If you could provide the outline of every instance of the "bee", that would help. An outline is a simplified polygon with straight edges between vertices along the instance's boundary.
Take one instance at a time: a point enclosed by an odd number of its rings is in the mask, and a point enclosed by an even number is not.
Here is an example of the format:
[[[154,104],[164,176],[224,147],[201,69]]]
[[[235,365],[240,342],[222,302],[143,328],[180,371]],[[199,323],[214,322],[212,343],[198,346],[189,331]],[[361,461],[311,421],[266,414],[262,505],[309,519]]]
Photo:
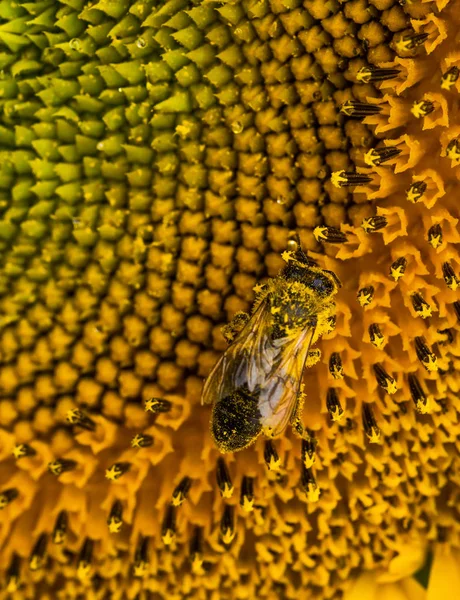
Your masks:
[[[267,284],[255,286],[256,296],[251,315],[240,312],[236,314],[231,322],[221,330],[229,345],[204,383],[201,404],[212,404],[211,433],[217,447],[222,453],[242,450],[254,442],[261,433],[270,438],[278,437],[290,422],[295,433],[305,439],[309,438],[302,425],[301,417],[304,393],[301,378],[305,366],[311,366],[320,360],[320,351],[311,347],[322,335],[332,330],[335,324],[335,305],[333,298],[341,286],[340,279],[331,271],[321,269],[315,261],[308,257],[297,242],[294,250],[287,250],[281,255],[286,264],[278,276],[268,280]]]

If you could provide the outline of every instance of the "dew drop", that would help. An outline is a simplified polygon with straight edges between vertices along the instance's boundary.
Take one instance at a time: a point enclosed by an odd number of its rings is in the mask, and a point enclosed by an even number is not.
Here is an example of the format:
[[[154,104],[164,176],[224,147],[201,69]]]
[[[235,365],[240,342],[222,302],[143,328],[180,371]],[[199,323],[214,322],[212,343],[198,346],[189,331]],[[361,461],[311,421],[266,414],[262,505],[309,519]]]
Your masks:
[[[70,40],[69,45],[72,50],[79,51],[81,48],[81,43],[79,39],[78,38],[74,38]]]
[[[138,39],[136,43],[136,46],[141,49],[146,47],[147,43],[145,39],[141,37],[141,38]]]
[[[241,133],[243,130],[243,125],[240,121],[236,121],[232,123],[231,128],[234,133],[237,134]]]
[[[277,204],[282,205],[286,203],[286,198],[282,195],[278,195],[276,199]]]
[[[96,148],[101,151],[104,150],[104,143],[105,142],[101,141],[97,144]]]

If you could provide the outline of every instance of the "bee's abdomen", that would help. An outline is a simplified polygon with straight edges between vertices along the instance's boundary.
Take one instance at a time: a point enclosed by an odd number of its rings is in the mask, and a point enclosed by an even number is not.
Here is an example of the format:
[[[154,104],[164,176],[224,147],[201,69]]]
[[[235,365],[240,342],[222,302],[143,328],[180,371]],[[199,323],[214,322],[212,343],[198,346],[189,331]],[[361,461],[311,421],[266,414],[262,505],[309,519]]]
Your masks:
[[[244,448],[254,441],[261,432],[262,428],[260,420],[261,415],[258,408],[258,400],[256,395],[248,393],[247,389],[242,388],[238,388],[234,393],[216,402],[213,409],[211,424],[211,433],[219,449],[223,452],[233,452]]]

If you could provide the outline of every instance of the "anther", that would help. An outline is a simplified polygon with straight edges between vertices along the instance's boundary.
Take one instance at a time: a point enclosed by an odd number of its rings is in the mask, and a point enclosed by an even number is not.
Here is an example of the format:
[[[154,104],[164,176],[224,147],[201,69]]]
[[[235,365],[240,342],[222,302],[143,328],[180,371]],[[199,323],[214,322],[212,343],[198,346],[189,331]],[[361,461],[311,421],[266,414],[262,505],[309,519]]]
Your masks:
[[[436,249],[442,245],[443,240],[442,229],[439,224],[434,224],[428,231],[428,241],[433,248]]]
[[[32,571],[38,570],[42,568],[44,564],[45,557],[48,539],[48,534],[42,533],[35,544],[29,558],[29,566]]]
[[[234,519],[234,511],[233,506],[225,505],[224,512],[220,524],[220,534],[222,542],[226,546],[230,545],[233,540],[235,536]]]
[[[88,431],[95,431],[96,427],[96,423],[88,416],[82,411],[78,409],[72,409],[68,411],[66,416],[67,420],[70,424],[77,425]]]
[[[374,293],[375,291],[373,286],[367,286],[369,287],[362,288],[358,290],[357,297],[358,301],[361,306],[361,307],[365,307],[369,305],[373,301]]]
[[[454,86],[457,81],[459,77],[460,71],[456,66],[452,66],[442,75],[441,80],[441,88],[445,90],[450,90]]]
[[[404,36],[396,42],[396,47],[399,52],[409,51],[418,47],[422,45],[430,35],[426,33],[417,33],[419,34],[414,33],[409,35]]]
[[[19,444],[14,446],[12,453],[16,460],[17,460],[24,457],[28,457],[36,455],[36,452],[34,448],[29,445],[24,443],[25,444]]]
[[[344,412],[342,408],[335,388],[329,388],[327,392],[326,405],[329,413],[331,417],[332,421],[336,422],[341,420],[343,416]]]
[[[450,263],[445,261],[442,266],[443,276],[445,282],[448,288],[454,291],[458,289],[460,285],[460,282],[455,273]]]
[[[20,559],[19,557],[15,552],[12,557],[8,568],[6,574],[6,584],[5,588],[7,593],[13,593],[17,591],[19,587],[19,581]]]
[[[316,460],[316,447],[318,442],[313,435],[313,431],[309,431],[308,438],[302,439],[301,453],[303,465],[308,469],[312,467]]]
[[[135,551],[133,569],[133,573],[134,577],[144,577],[147,573],[149,568],[148,549],[149,541],[149,537],[139,535],[138,542]]]
[[[377,443],[380,439],[380,430],[378,426],[372,409],[369,403],[363,403],[362,410],[362,418],[364,430],[371,444],[372,443]]]
[[[376,216],[364,219],[361,226],[366,233],[373,233],[383,228],[387,225],[387,221],[386,217],[382,216]]]
[[[225,498],[229,498],[232,496],[234,489],[227,466],[225,462],[222,458],[219,458],[217,462],[216,477],[218,486],[222,497]]]
[[[382,107],[374,104],[365,103],[361,102],[348,100],[345,103],[341,105],[340,110],[341,113],[349,117],[358,118],[364,118],[368,116],[377,114],[381,112]]]
[[[244,476],[242,480],[240,498],[240,506],[247,512],[251,512],[254,507],[254,478]]]
[[[152,446],[154,442],[154,438],[150,435],[146,434],[137,434],[132,438],[131,442],[131,446],[134,448],[143,448]]]
[[[61,511],[58,515],[54,527],[53,531],[52,536],[53,543],[57,544],[61,544],[65,541],[68,525],[68,519],[66,511]]]
[[[317,502],[319,498],[320,494],[320,490],[318,486],[312,470],[306,467],[304,463],[302,463],[301,468],[301,485],[306,495],[308,502]]]
[[[423,196],[427,188],[427,184],[422,181],[417,181],[412,183],[406,191],[406,199],[411,202],[414,203],[418,202]]]
[[[415,311],[417,315],[424,319],[432,316],[432,309],[429,305],[417,291],[411,295],[412,304]]]
[[[372,181],[372,177],[368,175],[352,172],[347,172],[343,170],[332,172],[331,181],[334,186],[338,188],[345,187],[364,185]]]
[[[381,365],[377,363],[377,364],[373,365],[374,372],[376,377],[377,383],[390,395],[396,392],[398,388],[395,379],[387,373],[385,369]]]
[[[460,138],[455,138],[451,140],[447,146],[446,151],[446,155],[449,159],[457,161],[460,160]]]
[[[121,502],[117,499],[113,504],[111,508],[107,522],[109,529],[110,533],[119,533],[123,524],[122,517],[123,508]]]
[[[434,104],[430,101],[425,101],[423,100],[419,102],[414,102],[410,110],[411,113],[417,118],[422,118],[434,111]]]
[[[180,506],[185,500],[190,489],[192,482],[191,478],[185,475],[179,483],[174,490],[172,496],[172,505],[176,507]]]
[[[392,69],[378,68],[369,66],[367,67],[363,67],[357,72],[356,77],[357,81],[363,83],[375,82],[393,79],[399,75],[400,71],[399,69]]]
[[[8,506],[11,502],[17,498],[19,494],[17,489],[15,488],[9,488],[0,493],[0,510],[3,509]]]
[[[317,226],[313,232],[315,238],[319,243],[319,241],[331,243],[343,243],[347,241],[347,236],[337,228],[328,226]]]
[[[437,358],[427,345],[425,339],[420,336],[415,337],[415,347],[417,356],[419,360],[428,372],[433,372],[438,370]]]
[[[454,335],[452,329],[448,328],[441,330],[438,329],[437,332],[438,333],[444,336],[447,336],[443,339],[437,342],[438,344],[443,346],[452,344],[454,340]]]
[[[203,532],[202,527],[195,526],[190,542],[189,546],[189,550],[190,558],[192,565],[192,571],[196,572],[200,571],[203,564],[203,553],[202,548],[203,544],[202,542]]]
[[[416,408],[417,412],[421,414],[425,414],[429,412],[428,400],[423,390],[417,377],[413,374],[409,374],[408,379],[411,396]]]
[[[93,553],[94,546],[94,542],[89,538],[85,538],[83,545],[78,558],[77,565],[77,576],[81,581],[88,580],[91,572],[91,565]]]
[[[145,402],[145,410],[151,412],[155,414],[161,413],[165,413],[170,411],[172,407],[172,403],[166,399],[158,398],[154,397],[149,399]]]
[[[267,466],[269,470],[275,471],[279,471],[281,467],[281,461],[275,447],[272,442],[269,440],[265,442],[264,451],[264,459]]]
[[[73,460],[67,459],[58,459],[47,464],[47,466],[49,471],[53,474],[57,476],[61,475],[63,473],[68,472],[74,470],[77,466],[77,462]]]
[[[335,315],[332,316],[327,318],[326,321],[323,333],[325,335],[332,332],[335,329],[337,320]]]
[[[364,161],[367,165],[372,166],[378,166],[394,158],[400,154],[402,150],[398,148],[390,146],[370,149],[364,156]]]
[[[162,540],[165,545],[171,545],[175,541],[176,537],[176,509],[171,503],[167,508],[165,514],[162,524],[161,533]]]
[[[404,274],[406,270],[407,265],[407,261],[405,257],[400,257],[390,265],[390,276],[397,282]]]
[[[106,479],[113,481],[117,480],[127,472],[130,468],[131,464],[128,462],[119,462],[113,464],[110,468],[106,469],[105,474]]]
[[[330,355],[329,361],[329,371],[334,379],[338,380],[339,379],[343,379],[344,375],[342,361],[339,353],[335,352]]]
[[[369,327],[369,334],[371,343],[376,347],[380,349],[385,345],[386,341],[384,336],[382,333],[378,324],[373,323]]]

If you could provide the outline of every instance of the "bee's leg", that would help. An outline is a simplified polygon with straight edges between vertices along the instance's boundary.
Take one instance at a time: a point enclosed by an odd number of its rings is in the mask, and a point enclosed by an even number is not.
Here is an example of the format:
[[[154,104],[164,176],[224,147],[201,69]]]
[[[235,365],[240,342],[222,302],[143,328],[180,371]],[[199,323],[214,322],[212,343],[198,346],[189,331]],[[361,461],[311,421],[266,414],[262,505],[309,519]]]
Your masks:
[[[301,417],[302,415],[302,411],[305,394],[301,391],[298,395],[296,405],[291,418],[291,423],[294,433],[302,439],[302,458],[306,468],[310,468],[315,461],[315,452],[317,441],[314,437],[312,432],[304,427]]]
[[[230,344],[233,342],[249,320],[250,318],[249,314],[242,311],[237,312],[229,323],[221,328],[222,333],[224,337],[228,344]]]
[[[306,367],[310,367],[314,365],[320,360],[321,356],[321,351],[318,349],[313,349],[308,352],[307,358],[305,364]]]

